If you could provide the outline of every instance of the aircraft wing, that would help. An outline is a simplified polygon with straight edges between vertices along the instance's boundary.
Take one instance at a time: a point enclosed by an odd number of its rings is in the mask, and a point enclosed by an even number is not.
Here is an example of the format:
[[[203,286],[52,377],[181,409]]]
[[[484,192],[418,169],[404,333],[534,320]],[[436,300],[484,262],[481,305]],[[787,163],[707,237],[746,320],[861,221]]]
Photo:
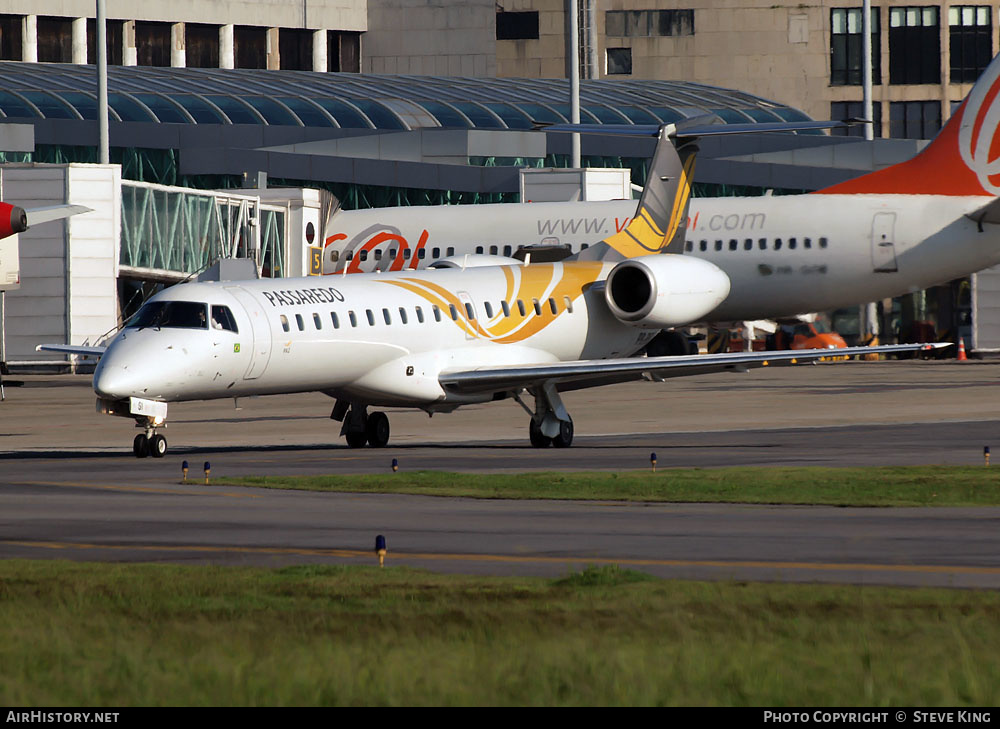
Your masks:
[[[597,360],[587,360],[516,366],[485,367],[472,370],[443,373],[438,380],[446,390],[458,393],[496,392],[521,388],[552,381],[560,391],[586,388],[638,379],[647,374],[659,379],[729,371],[744,372],[751,368],[793,364],[831,357],[925,351],[951,346],[950,342],[930,344],[910,344],[814,350],[789,350],[762,352],[653,357],[639,357]]]
[[[41,344],[36,346],[36,351],[43,351],[56,352],[75,355],[101,357],[108,347],[102,346],[69,345],[53,344]]]

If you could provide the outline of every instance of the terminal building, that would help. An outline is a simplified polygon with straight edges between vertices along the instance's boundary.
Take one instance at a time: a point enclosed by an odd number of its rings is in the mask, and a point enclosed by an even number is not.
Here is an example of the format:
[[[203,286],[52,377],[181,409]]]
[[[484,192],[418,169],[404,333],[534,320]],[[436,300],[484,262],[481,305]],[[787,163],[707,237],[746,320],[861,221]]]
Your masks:
[[[151,286],[195,274],[220,254],[250,255],[263,275],[298,275],[306,269],[307,229],[334,208],[517,201],[522,168],[567,167],[569,140],[532,130],[535,123],[569,119],[563,0],[516,0],[429,4],[412,0],[305,0],[301,5],[234,0],[149,8],[108,0],[108,42],[111,168],[97,167],[96,38],[92,2],[10,0],[0,18],[0,193],[25,207],[69,201],[105,211],[21,234],[22,281],[49,277],[45,286],[8,292],[5,309],[7,361],[37,361],[34,344],[43,341],[94,342],[117,326]],[[860,116],[859,8],[738,1],[733,7],[696,3],[657,3],[656,11],[636,0],[581,1],[582,121],[614,124],[670,122],[709,113],[727,123]],[[875,142],[822,135],[754,135],[703,144],[694,194],[717,195],[814,190],[912,156],[945,120],[997,48],[996,6],[974,6],[969,27],[965,6],[936,6],[937,26],[925,12],[900,14],[888,3],[874,2],[877,72]],[[584,167],[630,167],[633,184],[643,183],[651,142],[588,137],[583,140]],[[947,290],[896,304],[912,320],[931,318],[940,298],[951,331],[970,285],[959,282]],[[892,71],[903,56],[937,61],[937,75],[904,80]],[[76,240],[104,241],[106,250],[81,255]],[[78,298],[91,286],[106,292],[104,301]]]

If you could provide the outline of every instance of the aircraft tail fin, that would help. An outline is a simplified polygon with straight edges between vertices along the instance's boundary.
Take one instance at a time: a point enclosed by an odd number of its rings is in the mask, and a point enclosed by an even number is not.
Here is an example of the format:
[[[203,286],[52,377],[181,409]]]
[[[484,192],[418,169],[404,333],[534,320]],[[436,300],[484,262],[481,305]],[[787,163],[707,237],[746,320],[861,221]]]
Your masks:
[[[966,98],[941,130],[921,152],[909,160],[818,191],[814,194],[928,194],[958,196],[1000,196],[1000,170],[995,167],[1000,154],[1000,54],[987,67]]]
[[[673,127],[665,126],[659,130],[656,147],[647,179],[634,216],[624,228],[574,255],[575,260],[617,260],[658,253],[682,253],[684,244],[694,166],[698,148],[695,141],[678,140],[678,147],[670,137]]]

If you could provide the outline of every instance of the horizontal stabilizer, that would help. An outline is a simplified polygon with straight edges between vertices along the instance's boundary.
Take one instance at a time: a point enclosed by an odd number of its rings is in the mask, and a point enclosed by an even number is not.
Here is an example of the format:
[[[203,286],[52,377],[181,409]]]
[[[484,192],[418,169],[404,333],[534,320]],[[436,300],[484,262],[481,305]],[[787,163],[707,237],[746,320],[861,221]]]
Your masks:
[[[1000,198],[994,198],[992,201],[972,212],[967,213],[967,217],[976,222],[979,226],[982,232],[982,224],[1000,224]]]
[[[56,352],[74,355],[99,357],[105,353],[107,346],[62,345],[60,344],[41,344],[36,346],[36,351],[41,351]]]
[[[56,205],[25,210],[27,217],[27,225],[31,227],[45,222],[69,217],[74,215],[93,211],[88,207],[80,205]]]
[[[771,365],[792,364],[831,357],[923,351],[952,346],[950,342],[929,344],[909,344],[810,350],[789,350],[762,352],[653,357],[638,357],[602,360],[590,360],[507,367],[487,367],[466,371],[441,374],[439,381],[445,389],[458,393],[494,392],[524,388],[551,381],[562,391],[643,378],[646,373],[658,378],[676,377],[727,371],[741,371]]]
[[[817,121],[738,123],[712,123],[705,117],[699,117],[694,119],[681,121],[671,125],[664,125],[671,129],[668,136],[680,138],[773,132],[787,132],[817,130],[849,127],[859,122],[855,120],[841,121]],[[538,125],[539,130],[547,132],[598,134],[617,136],[635,136],[656,137],[661,125],[571,124]]]

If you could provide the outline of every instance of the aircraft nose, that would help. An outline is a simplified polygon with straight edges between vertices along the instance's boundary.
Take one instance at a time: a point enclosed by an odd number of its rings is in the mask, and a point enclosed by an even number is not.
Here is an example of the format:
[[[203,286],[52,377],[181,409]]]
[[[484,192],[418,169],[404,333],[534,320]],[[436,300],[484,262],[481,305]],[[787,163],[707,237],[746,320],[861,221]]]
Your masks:
[[[125,366],[101,360],[95,370],[93,386],[96,393],[99,397],[106,399],[120,399],[142,395],[136,379]]]

